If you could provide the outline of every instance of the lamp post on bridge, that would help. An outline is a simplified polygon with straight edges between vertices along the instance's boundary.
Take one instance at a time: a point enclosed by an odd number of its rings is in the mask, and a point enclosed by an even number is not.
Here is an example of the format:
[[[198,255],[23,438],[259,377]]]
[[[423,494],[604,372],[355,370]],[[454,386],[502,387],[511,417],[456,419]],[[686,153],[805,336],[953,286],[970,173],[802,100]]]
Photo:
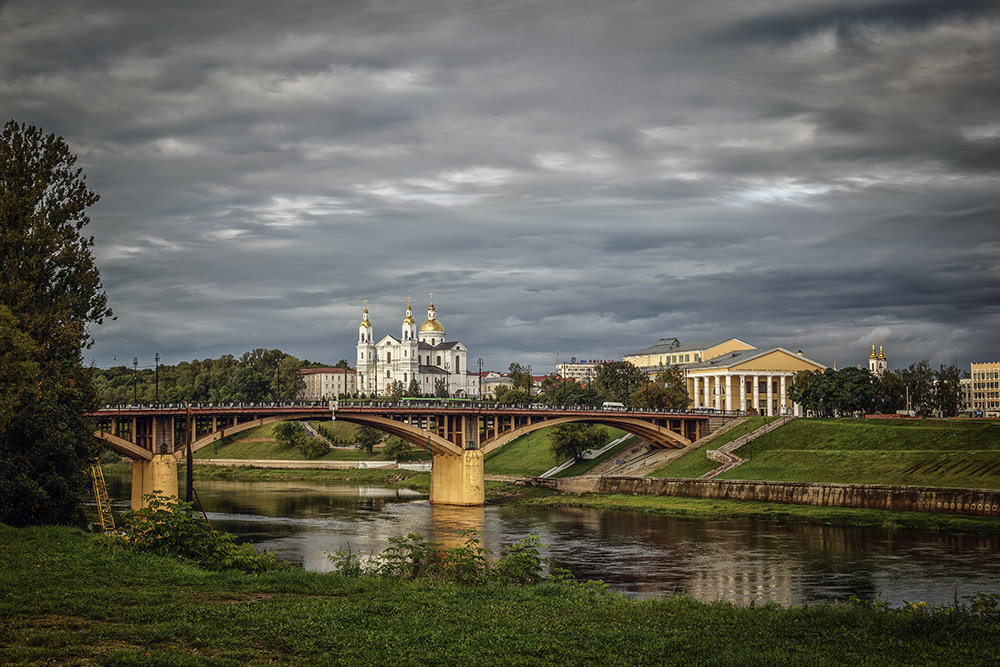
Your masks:
[[[154,400],[157,405],[159,404],[158,393],[158,365],[160,358],[158,352],[155,355],[155,389]]]
[[[134,368],[133,397],[133,403],[137,405],[137,378],[138,358],[134,356],[133,364]]]

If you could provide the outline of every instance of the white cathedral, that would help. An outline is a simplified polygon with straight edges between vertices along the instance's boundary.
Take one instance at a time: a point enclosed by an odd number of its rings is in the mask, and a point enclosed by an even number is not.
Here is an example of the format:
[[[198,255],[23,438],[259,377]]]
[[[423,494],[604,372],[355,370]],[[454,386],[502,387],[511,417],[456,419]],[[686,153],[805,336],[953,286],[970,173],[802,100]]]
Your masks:
[[[409,390],[414,380],[421,395],[435,396],[438,387],[443,386],[451,397],[473,397],[479,395],[479,377],[468,372],[466,347],[459,341],[450,342],[446,340],[445,328],[437,318],[432,293],[426,319],[418,328],[413,318],[409,296],[399,339],[387,334],[376,343],[366,301],[359,329],[357,349],[357,392],[364,394],[386,395],[390,393],[394,382],[399,382],[404,390]]]

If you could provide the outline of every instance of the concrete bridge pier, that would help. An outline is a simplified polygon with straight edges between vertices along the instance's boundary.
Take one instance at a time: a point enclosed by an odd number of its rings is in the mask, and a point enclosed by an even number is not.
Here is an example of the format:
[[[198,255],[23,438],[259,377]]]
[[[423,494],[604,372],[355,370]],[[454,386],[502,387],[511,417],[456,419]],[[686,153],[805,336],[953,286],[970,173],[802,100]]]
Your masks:
[[[143,496],[152,493],[154,490],[171,499],[178,499],[177,459],[171,454],[154,454],[151,460],[133,460],[131,496],[131,509],[136,510],[146,507],[147,503],[143,500]]]
[[[470,506],[480,506],[485,504],[484,470],[484,458],[481,450],[464,450],[461,455],[441,454],[433,456],[430,485],[430,504]]]

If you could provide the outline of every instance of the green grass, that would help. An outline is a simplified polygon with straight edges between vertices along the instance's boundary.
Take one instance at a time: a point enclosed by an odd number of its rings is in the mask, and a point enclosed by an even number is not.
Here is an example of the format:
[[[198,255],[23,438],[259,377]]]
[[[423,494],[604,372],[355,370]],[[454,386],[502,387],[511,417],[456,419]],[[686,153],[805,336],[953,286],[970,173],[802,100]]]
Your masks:
[[[560,463],[552,454],[546,427],[520,437],[487,455],[485,461],[485,473],[490,474],[498,474],[532,476],[538,476]]]
[[[685,453],[649,475],[651,477],[665,477],[691,479],[697,478],[706,473],[717,468],[721,464],[707,459],[705,451],[718,448],[778,418],[776,417],[753,416],[749,418],[743,423]]]
[[[722,475],[718,479],[882,484],[972,488],[1000,488],[1000,423],[956,420],[797,419],[755,440],[737,451],[748,462]],[[767,418],[755,418],[669,463],[651,475],[657,477],[696,478],[720,465],[706,458],[705,451],[718,447],[762,425]]]
[[[488,474],[497,474],[531,476],[537,476],[564,462],[553,455],[551,451],[551,443],[548,437],[549,428],[543,428],[521,437],[486,455],[484,471]],[[610,453],[591,461],[584,461],[573,465],[570,469],[588,470],[601,461],[607,459]],[[625,433],[616,428],[604,427],[608,434],[607,442],[621,436]],[[563,477],[583,472],[566,473],[566,470],[557,477]]]
[[[616,456],[624,448],[634,444],[635,440],[630,439],[612,448],[607,452],[594,459],[579,461],[553,476],[559,478],[583,475],[599,464]],[[608,441],[616,439],[622,436],[625,432],[615,428],[605,427],[609,433]]]
[[[864,605],[821,605],[786,608],[773,605],[740,608],[723,602],[707,604],[683,597],[639,602],[555,585],[463,587],[429,581],[348,578],[299,570],[257,575],[208,572],[164,558],[100,548],[90,536],[64,528],[16,529],[0,526],[0,591],[0,664],[81,664],[234,665],[281,664],[748,664],[994,664],[1000,642],[1000,627],[966,611],[917,609],[896,613]]]
[[[940,420],[901,421],[852,419],[823,420],[799,419],[760,437],[739,450],[738,454],[750,461],[719,477],[725,479],[910,485],[970,488],[1000,488],[1000,423]]]
[[[306,460],[305,456],[294,447],[281,447],[274,439],[273,427],[277,424],[265,424],[234,435],[233,442],[225,445],[207,445],[194,453],[194,459],[212,459],[216,458],[276,460]],[[312,460],[344,460],[355,461],[379,458],[355,449],[333,449],[320,457]],[[353,424],[336,424],[338,437],[348,437],[348,432],[353,433]],[[343,436],[341,434],[341,428],[345,429]],[[313,422],[314,426],[320,422]]]

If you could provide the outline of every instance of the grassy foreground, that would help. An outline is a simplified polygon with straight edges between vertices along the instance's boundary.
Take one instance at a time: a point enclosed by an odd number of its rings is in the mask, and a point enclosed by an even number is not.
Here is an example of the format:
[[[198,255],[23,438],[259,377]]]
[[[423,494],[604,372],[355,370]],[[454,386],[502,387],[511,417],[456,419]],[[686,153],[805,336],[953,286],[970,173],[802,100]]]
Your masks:
[[[444,583],[344,577],[296,570],[256,575],[208,572],[170,559],[100,548],[91,536],[65,528],[16,529],[0,525],[0,591],[0,662],[7,664],[139,664],[176,665],[319,664],[957,664],[993,664],[1000,649],[1000,629],[991,617],[950,609],[930,610],[919,605],[896,613],[867,605],[854,605],[781,608],[776,605],[742,608],[725,603],[704,604],[685,598],[638,602],[557,585],[464,587]]]

